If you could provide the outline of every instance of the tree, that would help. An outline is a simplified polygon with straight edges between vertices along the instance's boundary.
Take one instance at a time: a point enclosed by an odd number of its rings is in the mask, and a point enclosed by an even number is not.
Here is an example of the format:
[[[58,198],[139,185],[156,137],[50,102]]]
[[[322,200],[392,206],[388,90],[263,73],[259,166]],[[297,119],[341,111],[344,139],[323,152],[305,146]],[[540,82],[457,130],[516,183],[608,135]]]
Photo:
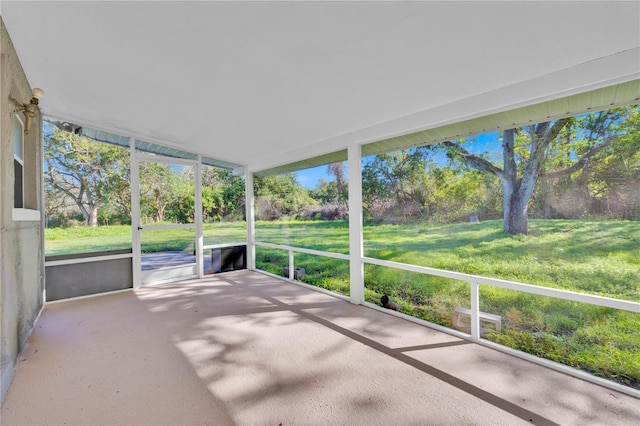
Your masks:
[[[113,195],[115,188],[120,187],[129,180],[129,150],[118,146],[99,142],[51,127],[46,127],[44,135],[44,153],[45,169],[44,176],[47,185],[71,198],[79,209],[88,225],[97,227],[99,210],[109,198]]]
[[[336,195],[335,200],[343,204],[344,207],[348,209],[348,187],[347,178],[345,172],[345,162],[335,162],[337,163],[332,163],[327,166],[327,174],[335,176],[335,185]]]
[[[318,201],[322,205],[331,204],[335,204],[339,198],[338,192],[335,181],[329,181],[323,178],[320,178],[317,183],[315,188],[310,190],[310,196],[314,199]]]
[[[140,195],[141,211],[144,216],[153,218],[153,222],[160,223],[172,219],[180,223],[187,223],[194,220],[194,195],[193,172],[190,167],[177,167],[169,164],[154,162],[141,162],[140,167]]]
[[[450,141],[443,142],[449,156],[474,169],[497,176],[500,180],[503,188],[503,206],[504,232],[511,234],[528,234],[528,206],[535,189],[537,180],[543,173],[548,177],[557,177],[572,173],[582,169],[588,164],[589,160],[613,142],[616,136],[608,133],[616,118],[615,109],[590,115],[584,122],[588,135],[586,144],[577,144],[568,131],[561,135],[562,130],[567,130],[575,124],[582,124],[575,118],[565,118],[554,121],[544,122],[518,129],[508,129],[502,132],[502,168],[496,165],[488,159],[470,153],[458,143]],[[562,169],[543,172],[543,167],[548,160],[551,152],[563,143],[567,145],[563,151],[568,153]]]
[[[213,166],[204,166],[202,174],[203,212],[203,219],[208,222],[225,219],[243,219],[245,212],[245,186],[243,177],[234,175],[231,171]]]
[[[376,155],[373,160],[364,165],[363,172],[363,208],[376,220],[381,220],[389,209],[397,209],[403,218],[413,216],[421,212],[429,196],[429,187],[426,183],[427,177],[425,171],[431,163],[430,155],[431,147],[418,147],[413,149],[397,151]]]
[[[477,170],[460,167],[450,167],[446,165],[433,165],[428,170],[429,197],[425,204],[428,211],[430,221],[438,223],[454,223],[469,220],[470,216],[477,216],[486,219],[495,219],[502,216],[502,189],[498,179],[493,175],[484,173]]]
[[[444,146],[449,148],[448,155],[461,161],[465,164],[480,171],[496,175],[501,181],[503,188],[503,204],[504,232],[512,234],[528,234],[528,218],[527,211],[528,203],[533,193],[536,180],[544,163],[547,148],[566,124],[569,119],[561,119],[552,124],[548,122],[536,124],[528,127],[528,133],[530,141],[529,156],[519,156],[515,151],[523,145],[516,146],[516,129],[510,129],[505,130],[502,137],[503,157],[503,169],[496,166],[488,160],[472,154],[460,146],[450,141],[443,142]],[[517,161],[518,157],[522,159],[521,165]]]
[[[49,227],[53,223],[57,223],[57,219],[61,219],[60,216],[67,206],[67,198],[66,194],[56,190],[51,184],[48,179],[45,178],[44,183],[45,199],[44,197],[45,217],[45,227]]]
[[[287,173],[265,177],[256,176],[254,183],[254,191],[256,198],[256,215],[259,220],[274,220],[286,215],[296,213],[304,206],[316,204],[316,201],[311,198],[308,191],[300,185],[294,173]]]
[[[544,201],[544,217],[581,217],[585,215],[605,216],[611,218],[639,218],[640,201],[640,111],[636,105],[593,113],[577,117],[573,126],[568,126],[562,133],[558,143],[553,147],[544,170],[541,175],[539,192],[544,196],[537,196],[537,202]],[[592,157],[583,157],[586,152],[592,152]],[[582,156],[582,163],[574,161]],[[601,144],[606,140],[609,144]]]

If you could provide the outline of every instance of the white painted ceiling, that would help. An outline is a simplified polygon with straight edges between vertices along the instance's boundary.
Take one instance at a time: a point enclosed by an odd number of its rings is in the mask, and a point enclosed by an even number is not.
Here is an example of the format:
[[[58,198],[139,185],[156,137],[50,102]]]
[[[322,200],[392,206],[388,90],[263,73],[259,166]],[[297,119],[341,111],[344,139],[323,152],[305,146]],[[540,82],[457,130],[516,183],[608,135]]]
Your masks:
[[[343,149],[350,144],[368,142],[540,100],[637,78],[640,73],[640,2],[185,2],[17,2],[4,0],[0,10],[31,85],[46,90],[40,106],[47,115],[107,131],[134,136],[259,170]]]

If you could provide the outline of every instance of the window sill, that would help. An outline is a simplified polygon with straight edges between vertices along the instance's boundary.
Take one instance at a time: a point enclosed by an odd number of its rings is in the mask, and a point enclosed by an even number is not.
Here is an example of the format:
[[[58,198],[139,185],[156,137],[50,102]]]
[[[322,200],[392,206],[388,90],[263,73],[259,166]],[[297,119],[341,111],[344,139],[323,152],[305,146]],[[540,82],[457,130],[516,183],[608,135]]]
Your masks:
[[[40,211],[36,210],[18,208],[18,209],[14,208],[12,211],[12,221],[41,221],[41,216]]]

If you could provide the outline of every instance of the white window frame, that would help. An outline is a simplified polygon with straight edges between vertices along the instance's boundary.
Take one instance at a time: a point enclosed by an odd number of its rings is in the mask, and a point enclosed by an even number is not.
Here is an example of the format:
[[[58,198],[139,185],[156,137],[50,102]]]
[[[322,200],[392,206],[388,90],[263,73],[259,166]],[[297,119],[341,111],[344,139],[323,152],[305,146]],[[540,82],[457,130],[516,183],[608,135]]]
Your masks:
[[[20,116],[16,113],[13,117],[13,121],[12,125],[13,131],[12,135],[13,147],[14,170],[15,168],[15,162],[19,163],[21,167],[22,177],[20,190],[21,194],[22,205],[17,206],[15,196],[14,199],[14,209],[24,209],[24,197],[25,193],[24,188],[25,169],[24,164],[24,123]],[[17,136],[20,138],[20,155],[16,151]],[[14,194],[17,192],[16,187],[18,183],[14,181]],[[20,128],[16,135],[16,127]],[[18,126],[15,126],[17,122]],[[14,177],[15,175],[15,169],[14,171]]]
[[[14,165],[16,161],[22,166],[22,180],[20,190],[22,194],[22,206],[16,208],[16,202],[14,198],[12,213],[12,221],[41,221],[41,216],[40,211],[26,208],[25,207],[26,202],[25,197],[25,185],[26,177],[25,158],[26,154],[25,149],[25,124],[23,119],[19,113],[15,113],[12,120],[12,134],[11,138],[13,143],[13,153]],[[19,125],[19,130],[21,157],[16,153],[16,141],[15,126],[16,120]],[[14,195],[16,191],[15,187],[16,183],[14,181]]]

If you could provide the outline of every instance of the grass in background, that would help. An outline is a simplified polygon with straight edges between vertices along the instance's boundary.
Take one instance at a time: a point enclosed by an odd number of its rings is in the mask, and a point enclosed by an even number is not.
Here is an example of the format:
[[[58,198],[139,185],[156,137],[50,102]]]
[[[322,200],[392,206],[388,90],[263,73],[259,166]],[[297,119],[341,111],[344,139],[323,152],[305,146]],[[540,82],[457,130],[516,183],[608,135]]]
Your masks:
[[[348,261],[326,257],[297,253],[294,259],[294,268],[304,268],[305,272],[305,276],[297,279],[299,281],[346,296],[350,295],[350,271]],[[256,267],[261,270],[283,277],[288,278],[285,274],[284,268],[289,266],[289,255],[288,250],[268,248],[258,246],[256,249]]]
[[[261,221],[256,222],[256,241],[292,246],[330,252],[348,254],[349,250],[349,226],[348,221],[344,220],[330,221]]]
[[[599,221],[545,220],[530,220],[530,235],[505,235],[502,231],[502,221],[489,221],[481,223],[465,223],[449,225],[384,225],[376,227],[365,227],[365,256],[508,280],[548,287],[552,287],[636,301],[640,301],[640,223],[631,221],[604,222]]]
[[[129,225],[89,227],[84,226],[65,228],[45,228],[45,250],[46,256],[96,252],[123,249],[131,249],[132,245],[131,228]],[[195,236],[195,231],[191,229],[176,229],[174,230],[151,231],[143,232],[143,253],[165,251],[193,251]],[[242,242],[246,241],[246,226],[244,222],[222,222],[224,223],[203,224],[204,245]]]
[[[54,228],[45,228],[45,255],[50,256],[96,252],[124,249],[131,249],[132,245],[131,228],[129,225],[115,225],[111,226],[105,226],[93,227],[83,226],[64,228],[60,227]]]
[[[219,222],[213,223],[203,224],[203,237],[204,245],[226,244],[233,243],[246,243],[246,222]]]
[[[629,221],[608,222],[559,220],[531,220],[529,236],[513,236],[502,234],[500,221],[446,225],[371,225],[364,228],[364,244],[366,256],[537,285],[564,289],[636,301],[640,301],[640,223]],[[348,221],[279,221],[275,222],[256,222],[257,241],[267,242],[339,253],[348,253]],[[129,226],[101,226],[97,227],[54,228],[45,230],[47,256],[131,248],[131,230]],[[193,249],[193,230],[168,230],[142,233],[147,251]],[[246,241],[244,222],[204,224],[205,245]],[[402,281],[401,273],[369,275],[368,281],[379,281],[380,288]],[[318,271],[337,268],[338,261],[328,263],[316,257]],[[422,286],[430,288],[450,285],[435,276]],[[279,264],[288,263],[288,255],[284,252]],[[313,261],[307,260],[308,267],[314,269]]]
[[[635,301],[640,301],[640,223],[629,221],[613,221],[531,220],[529,236],[514,236],[502,234],[500,221],[443,225],[369,225],[364,228],[364,244],[366,256],[460,272]],[[267,242],[339,253],[348,253],[348,221],[278,221],[256,223],[257,240]],[[54,228],[45,230],[47,256],[131,248],[131,230],[129,226],[101,226],[97,227]],[[142,233],[146,251],[179,250],[193,250],[193,230],[169,230]],[[224,222],[204,225],[204,245],[246,241],[245,222]],[[392,273],[367,273],[367,281],[371,286],[380,288],[399,287],[404,278],[400,270]],[[314,260],[304,260],[308,268],[322,274],[326,278],[327,270],[345,270],[340,261],[313,256]],[[411,281],[421,283],[415,287],[431,289],[450,286],[446,279],[435,277],[421,276]],[[267,259],[259,260],[266,271],[271,260],[279,267],[289,263],[287,253],[283,251],[277,261]]]

